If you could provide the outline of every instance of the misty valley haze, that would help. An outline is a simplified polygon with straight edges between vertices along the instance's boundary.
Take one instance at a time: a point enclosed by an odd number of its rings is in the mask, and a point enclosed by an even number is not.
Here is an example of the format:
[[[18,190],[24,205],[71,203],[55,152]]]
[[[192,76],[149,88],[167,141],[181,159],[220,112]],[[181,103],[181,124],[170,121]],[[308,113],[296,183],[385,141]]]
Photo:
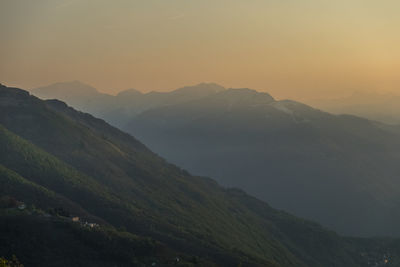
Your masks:
[[[352,0],[323,1],[319,0],[275,1],[251,0],[150,0],[0,0],[0,267],[293,267],[400,267],[400,15],[400,1]]]
[[[329,99],[322,99],[306,101],[311,105],[324,110],[337,114],[351,114],[375,120],[384,122],[389,124],[400,125],[400,95],[388,93],[366,92],[359,91],[354,93],[348,97]]]
[[[38,97],[62,99],[78,109],[95,114],[137,137],[157,153],[192,173],[212,177],[225,186],[238,187],[277,207],[320,223],[344,234],[356,236],[399,235],[400,214],[396,211],[400,208],[399,156],[400,146],[400,134],[398,127],[349,115],[333,115],[295,101],[286,100],[278,101],[267,93],[248,89],[228,89],[215,84],[202,84],[184,87],[170,92],[144,94],[134,90],[123,91],[115,96],[101,94],[91,87],[78,82],[56,84],[32,90]]]
[[[85,264],[85,266],[138,266],[161,265],[238,266],[374,266],[369,264],[392,262],[397,265],[400,246],[396,239],[373,239],[345,238],[317,224],[275,209],[239,189],[221,187],[213,179],[191,175],[156,155],[133,137],[88,114],[77,111],[58,100],[41,100],[20,89],[0,86],[0,138],[1,220],[0,251],[6,255],[13,253],[24,263],[35,266],[67,266]],[[275,100],[266,94],[256,102],[262,106]],[[252,93],[251,97],[245,99],[244,103],[254,103],[256,92],[243,88],[245,93]]]

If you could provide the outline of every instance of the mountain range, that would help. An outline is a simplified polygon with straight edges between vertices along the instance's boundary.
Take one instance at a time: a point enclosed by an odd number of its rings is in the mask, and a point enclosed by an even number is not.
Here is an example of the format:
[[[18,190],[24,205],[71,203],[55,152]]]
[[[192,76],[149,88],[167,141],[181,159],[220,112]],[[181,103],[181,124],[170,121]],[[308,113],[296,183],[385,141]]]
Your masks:
[[[58,99],[67,103],[77,109],[94,115],[102,118],[117,127],[122,128],[136,115],[148,109],[162,106],[166,106],[188,101],[207,96],[225,90],[225,88],[213,83],[204,83],[194,86],[189,86],[177,89],[171,92],[157,92],[141,93],[140,91],[133,89],[122,91],[115,96],[98,92],[95,88],[78,81],[58,83],[43,87],[36,88],[30,91],[35,95],[44,99]]]
[[[191,266],[373,266],[370,264],[398,264],[399,246],[397,240],[344,238],[314,223],[275,209],[239,189],[221,187],[212,179],[192,175],[159,157],[135,138],[86,113],[79,112],[57,100],[43,101],[20,89],[0,86],[0,172],[2,204],[7,197],[25,203],[17,209],[0,207],[1,239],[0,254],[9,257],[14,253],[25,265],[56,266],[150,266],[164,266],[168,265]],[[73,222],[69,218],[79,216],[81,223]]]
[[[400,168],[397,163],[400,158],[400,127],[386,124],[350,115],[333,115],[295,101],[287,100],[276,101],[271,95],[246,88],[238,89],[226,89],[214,84],[201,84],[191,87],[185,87],[169,93],[153,93],[143,94],[136,91],[123,92],[124,102],[116,101],[117,96],[107,96],[115,101],[112,105],[97,102],[92,109],[89,105],[78,106],[78,98],[72,98],[68,104],[97,115],[135,136],[154,151],[174,163],[196,174],[213,177],[224,186],[238,187],[276,207],[318,222],[343,234],[358,236],[400,236],[400,216],[398,212],[400,203],[400,183],[398,179]],[[109,111],[120,108],[128,111],[115,120]],[[68,90],[81,91],[73,84],[63,84]],[[35,89],[34,94],[43,97],[43,89]],[[47,98],[51,98],[52,86],[46,88]],[[95,102],[96,97],[88,97]]]
[[[375,122],[349,115],[333,115],[290,100],[276,101],[268,94],[246,89],[231,89],[203,98],[171,106],[151,109],[136,116],[126,129],[137,137],[155,151],[172,162],[194,173],[214,177],[223,185],[238,187],[274,206],[318,222],[344,234],[360,236],[391,235],[399,236],[400,181],[398,179],[400,172],[398,164],[400,157],[400,135]]]

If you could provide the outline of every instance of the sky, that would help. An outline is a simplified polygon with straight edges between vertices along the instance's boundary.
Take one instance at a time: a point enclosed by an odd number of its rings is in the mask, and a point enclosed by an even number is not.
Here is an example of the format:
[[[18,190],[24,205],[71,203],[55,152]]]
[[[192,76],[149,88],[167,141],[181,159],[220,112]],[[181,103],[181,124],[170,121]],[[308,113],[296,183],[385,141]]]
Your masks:
[[[278,98],[305,99],[344,96],[356,91],[400,92],[400,0],[180,0],[13,0],[0,0],[0,83],[28,89],[56,82],[79,80],[108,93],[134,88],[143,91],[169,91],[179,87],[205,82],[214,82],[227,87],[247,87],[268,92]]]

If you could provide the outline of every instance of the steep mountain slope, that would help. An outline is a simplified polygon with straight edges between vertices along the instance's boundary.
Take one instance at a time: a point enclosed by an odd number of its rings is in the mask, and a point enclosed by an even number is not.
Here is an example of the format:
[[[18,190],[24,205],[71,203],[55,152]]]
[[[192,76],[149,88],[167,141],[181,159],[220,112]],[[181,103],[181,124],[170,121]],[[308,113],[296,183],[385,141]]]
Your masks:
[[[108,122],[120,127],[124,126],[131,118],[143,111],[156,107],[171,105],[204,97],[225,90],[223,87],[212,83],[203,83],[193,86],[189,86],[177,89],[171,92],[158,92],[142,93],[134,89],[130,89],[121,92],[115,96],[100,93],[94,88],[77,81],[72,82],[58,83],[43,87],[33,89],[32,93],[37,96],[44,99],[58,99],[63,101],[77,109],[100,117],[104,119]]]
[[[211,96],[171,106],[149,110],[137,116],[126,129],[151,148],[172,162],[194,173],[214,177],[223,185],[239,187],[277,207],[316,221],[342,233],[353,235],[373,236],[378,235],[400,235],[400,216],[398,212],[400,205],[400,168],[398,164],[400,157],[400,136],[393,127],[391,131],[385,126],[360,118],[347,115],[337,116],[326,113],[294,101],[275,101],[270,95],[247,89],[230,89]]]
[[[93,216],[76,203],[57,193],[43,186],[24,178],[18,174],[0,164],[0,174],[2,183],[2,187],[0,189],[0,195],[5,196],[12,196],[17,199],[22,199],[28,203],[34,204],[43,210],[48,210],[55,209],[59,207],[63,207],[67,210],[73,213],[73,214],[89,221],[98,222],[103,224],[107,223],[98,217]],[[5,141],[3,137],[1,141]]]
[[[78,112],[58,101],[42,101],[29,95],[26,91],[2,86],[0,90],[0,123],[4,126],[0,129],[1,151],[0,155],[1,171],[0,182],[9,184],[9,191],[21,200],[43,209],[49,208],[48,200],[76,213],[98,220],[101,225],[110,225],[143,237],[151,237],[173,250],[186,255],[193,255],[224,266],[237,266],[240,262],[247,266],[366,266],[366,257],[359,254],[367,248],[351,240],[345,239],[314,224],[273,209],[262,202],[237,189],[223,189],[210,179],[191,176],[175,166],[168,164],[132,137],[87,114]],[[8,218],[1,217],[2,222]]]

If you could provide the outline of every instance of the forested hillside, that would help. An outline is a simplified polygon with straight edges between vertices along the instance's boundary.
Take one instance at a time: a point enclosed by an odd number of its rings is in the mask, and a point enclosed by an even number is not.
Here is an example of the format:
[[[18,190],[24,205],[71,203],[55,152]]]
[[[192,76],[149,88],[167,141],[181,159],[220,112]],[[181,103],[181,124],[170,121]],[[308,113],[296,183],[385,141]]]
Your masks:
[[[148,262],[152,257],[161,262],[181,255],[188,264],[234,266],[241,264],[245,266],[366,266],[371,257],[382,263],[384,254],[394,253],[394,246],[385,241],[381,243],[371,240],[356,241],[342,237],[316,224],[277,210],[237,189],[225,189],[209,178],[192,176],[179,168],[166,162],[132,137],[87,114],[78,112],[57,101],[46,102],[29,95],[26,91],[2,86],[0,90],[0,156],[1,168],[2,196],[12,197],[29,206],[24,214],[12,214],[20,209],[2,210],[1,221],[7,234],[2,236],[6,245],[0,251],[7,258],[13,254],[28,263],[47,257],[51,260],[56,260],[58,252],[66,246],[73,251],[75,245],[89,251],[95,249],[97,242],[86,241],[92,233],[63,220],[78,215],[82,221],[95,224],[94,239],[103,240],[108,234],[107,243],[100,250],[108,250],[112,254],[103,256],[111,262],[130,261]],[[26,246],[33,243],[28,239],[47,240],[47,233],[38,235],[43,227],[61,237],[55,240],[65,243],[55,246],[50,239],[31,254],[24,253]],[[148,242],[141,246],[143,238],[148,238],[152,248],[159,246],[168,248],[170,252],[164,257],[150,250],[149,254],[142,254],[140,250],[148,248]],[[88,262],[96,266],[91,260],[96,254],[90,254],[70,260],[83,265]],[[126,245],[133,250],[131,258],[124,252],[120,259],[118,249]],[[17,237],[26,238],[27,242],[22,243]],[[31,225],[27,230],[21,225]]]

